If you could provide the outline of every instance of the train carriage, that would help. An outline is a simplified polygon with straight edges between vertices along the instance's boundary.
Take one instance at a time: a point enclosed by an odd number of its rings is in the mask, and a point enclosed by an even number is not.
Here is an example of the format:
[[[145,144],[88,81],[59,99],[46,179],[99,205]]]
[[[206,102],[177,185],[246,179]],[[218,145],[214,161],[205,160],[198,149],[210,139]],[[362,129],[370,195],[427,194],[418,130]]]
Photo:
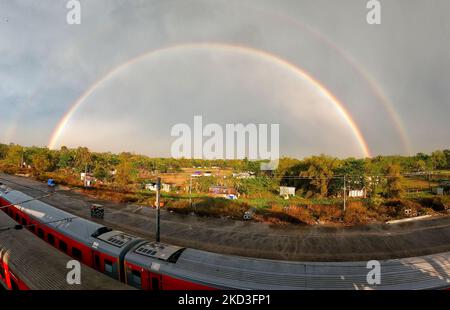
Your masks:
[[[159,275],[160,283],[160,288],[169,290],[190,289],[294,290],[331,289],[347,290],[378,289],[388,290],[409,289],[444,289],[450,287],[450,252],[419,257],[387,260],[379,261],[380,274],[379,281],[370,271],[374,270],[372,265],[365,261],[345,262],[296,262],[259,259],[218,254],[199,250],[175,248],[162,244],[172,250],[172,254],[169,259],[162,259],[159,254],[152,252],[146,255],[140,251],[141,246],[128,253],[125,260],[127,273],[130,279],[143,278],[142,283],[130,281],[133,286],[144,289],[154,289],[154,285],[149,285],[148,279]],[[148,243],[149,248],[158,248],[160,244]]]
[[[130,287],[119,282],[88,267],[81,266],[81,284],[70,285],[67,281],[67,274],[71,270],[67,269],[67,264],[72,258],[65,254],[57,250],[25,229],[13,229],[18,224],[4,213],[0,211],[0,284],[8,289],[15,290],[95,290],[102,289],[119,290],[130,289]]]
[[[5,187],[0,187],[0,205],[7,206],[4,211],[19,223],[27,226],[36,235],[58,249],[74,258],[82,263],[118,280],[123,280],[124,275],[123,264],[123,259],[127,251],[137,243],[142,242],[142,239],[117,231],[112,230],[104,226],[73,215],[64,211],[58,209],[18,191],[12,190]]]
[[[370,274],[372,266],[366,262],[299,262],[259,259],[219,254],[160,243],[147,241],[119,231],[115,231],[83,219],[75,218],[69,221],[63,220],[74,216],[39,201],[23,202],[33,198],[19,192],[0,187],[0,205],[14,205],[6,208],[6,212],[18,222],[24,224],[32,224],[32,231],[53,246],[61,248],[61,241],[66,244],[65,252],[108,275],[137,288],[146,290],[245,289],[255,289],[270,290],[275,289],[298,290],[323,289],[444,289],[450,287],[450,252],[419,257],[385,260],[379,261],[380,280]],[[73,251],[78,246],[79,253]],[[18,281],[17,286],[23,285]]]

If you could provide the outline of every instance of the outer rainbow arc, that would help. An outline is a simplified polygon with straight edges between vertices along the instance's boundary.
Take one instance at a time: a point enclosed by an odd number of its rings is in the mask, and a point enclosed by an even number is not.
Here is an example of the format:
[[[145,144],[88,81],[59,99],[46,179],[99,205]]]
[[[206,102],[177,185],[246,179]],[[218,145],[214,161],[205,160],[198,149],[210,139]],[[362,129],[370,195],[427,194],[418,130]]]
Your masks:
[[[190,44],[185,44],[169,46],[144,53],[114,68],[105,75],[90,86],[70,107],[56,127],[52,135],[48,145],[49,149],[54,149],[59,138],[73,115],[85,100],[102,84],[127,67],[136,63],[148,57],[155,56],[170,51],[181,49],[215,49],[229,51],[239,53],[255,55],[268,60],[285,68],[296,74],[296,75],[309,82],[319,89],[322,94],[330,101],[349,126],[361,149],[366,157],[371,157],[371,152],[360,130],[348,112],[340,101],[318,81],[306,72],[288,61],[264,51],[248,47],[228,44],[216,43],[194,43]]]
[[[240,3],[239,6],[251,8],[253,10],[257,10],[267,15],[275,16],[292,24],[293,25],[306,30],[315,37],[336,52],[353,68],[361,75],[368,84],[372,92],[378,97],[384,108],[388,113],[401,138],[404,149],[408,154],[412,154],[412,149],[410,141],[405,129],[404,123],[399,116],[393,105],[375,79],[371,76],[367,70],[345,51],[339,47],[327,37],[309,25],[291,17],[283,13],[271,10],[269,11],[263,9],[259,7],[246,5]]]

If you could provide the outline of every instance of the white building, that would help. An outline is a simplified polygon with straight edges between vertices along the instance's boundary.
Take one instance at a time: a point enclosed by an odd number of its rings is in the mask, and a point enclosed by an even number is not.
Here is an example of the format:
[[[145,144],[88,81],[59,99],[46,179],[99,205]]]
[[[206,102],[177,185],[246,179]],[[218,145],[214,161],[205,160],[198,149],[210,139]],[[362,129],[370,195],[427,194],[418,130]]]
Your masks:
[[[360,190],[349,190],[348,195],[349,198],[365,198],[366,194],[365,188]]]
[[[291,196],[295,196],[295,194],[296,188],[294,187],[280,186],[280,196],[287,196],[287,197]]]
[[[163,183],[161,185],[161,191],[164,192],[170,192],[172,188],[172,186],[171,184]],[[156,183],[149,183],[145,185],[145,189],[152,191],[156,191]]]

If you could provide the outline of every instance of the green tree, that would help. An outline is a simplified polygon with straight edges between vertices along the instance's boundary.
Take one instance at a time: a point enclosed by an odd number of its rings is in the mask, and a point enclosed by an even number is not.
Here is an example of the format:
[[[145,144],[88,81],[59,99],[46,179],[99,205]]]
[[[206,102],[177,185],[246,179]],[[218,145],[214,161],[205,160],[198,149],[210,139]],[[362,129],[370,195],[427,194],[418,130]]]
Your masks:
[[[417,160],[414,165],[414,170],[417,172],[422,172],[427,170],[427,166],[425,161],[421,159],[419,160]]]
[[[22,165],[22,161],[24,154],[24,150],[22,146],[18,145],[11,145],[10,144],[9,149],[6,155],[6,162],[8,163],[16,166],[19,167]]]
[[[447,149],[443,151],[445,155],[446,159],[446,168],[449,169],[450,169],[450,150],[448,149]]]
[[[52,163],[52,159],[50,154],[47,149],[43,149],[39,151],[32,155],[32,165],[36,173],[40,173],[47,172],[51,169]]]
[[[57,165],[58,168],[63,169],[69,168],[73,167],[74,162],[74,158],[75,156],[73,151],[64,146],[62,146],[59,152],[58,151],[59,159]]]
[[[84,171],[87,166],[88,168],[91,163],[91,154],[88,148],[84,147],[78,147],[75,152],[75,156],[74,160],[75,160],[74,164],[75,168],[79,171]]]
[[[387,176],[385,193],[387,197],[394,198],[399,198],[401,197],[403,193],[403,189],[402,182],[403,178],[401,174],[401,170],[399,165],[397,164],[392,164],[387,167],[386,172]]]
[[[333,179],[330,183],[329,188],[329,194],[335,194],[342,193],[342,189],[344,188],[344,180],[343,176],[346,176],[346,187],[353,189],[362,189],[366,184],[366,180],[365,176],[367,167],[366,166],[366,159],[361,159],[349,158],[342,161],[341,162],[334,171],[335,175],[341,176]]]
[[[325,197],[328,195],[329,185],[333,178],[334,174],[334,170],[338,168],[340,163],[336,158],[329,157],[324,155],[319,156],[314,156],[305,160],[304,164],[307,168],[307,170],[300,172],[300,177],[306,178],[305,182],[307,185],[307,191],[316,196]]]
[[[109,171],[102,165],[98,163],[95,166],[93,173],[93,176],[97,179],[104,181],[108,179],[109,177]]]
[[[7,155],[8,151],[8,146],[5,144],[0,144],[0,160],[5,159]]]
[[[120,156],[120,162],[116,168],[117,169],[116,176],[116,181],[119,185],[124,186],[128,185],[132,180],[133,176],[135,172],[133,168],[131,159],[131,155],[126,153],[122,153]]]
[[[447,159],[445,153],[442,151],[436,151],[431,154],[431,159],[433,170],[438,169],[445,169],[447,165]]]

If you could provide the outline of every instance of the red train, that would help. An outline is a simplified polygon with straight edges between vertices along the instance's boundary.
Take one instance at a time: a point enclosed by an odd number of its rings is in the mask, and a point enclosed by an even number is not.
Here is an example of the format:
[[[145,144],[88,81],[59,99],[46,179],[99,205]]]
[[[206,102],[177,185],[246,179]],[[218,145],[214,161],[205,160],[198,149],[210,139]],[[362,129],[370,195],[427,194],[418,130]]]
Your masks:
[[[225,255],[148,241],[126,233],[110,229],[101,225],[72,215],[31,197],[21,192],[0,185],[0,203],[7,214],[49,244],[86,265],[117,280],[137,288],[146,290],[243,289],[438,289],[450,287],[450,252],[420,257],[381,261],[382,279],[381,284],[367,284],[367,262],[296,262],[256,259]]]
[[[23,290],[34,289],[57,290],[94,290],[98,289],[119,290],[132,288],[83,265],[81,272],[83,276],[81,283],[76,285],[70,285],[67,281],[67,264],[72,258],[67,255],[56,250],[42,240],[41,240],[25,229],[13,229],[18,224],[4,213],[0,211],[0,286],[10,290]]]

